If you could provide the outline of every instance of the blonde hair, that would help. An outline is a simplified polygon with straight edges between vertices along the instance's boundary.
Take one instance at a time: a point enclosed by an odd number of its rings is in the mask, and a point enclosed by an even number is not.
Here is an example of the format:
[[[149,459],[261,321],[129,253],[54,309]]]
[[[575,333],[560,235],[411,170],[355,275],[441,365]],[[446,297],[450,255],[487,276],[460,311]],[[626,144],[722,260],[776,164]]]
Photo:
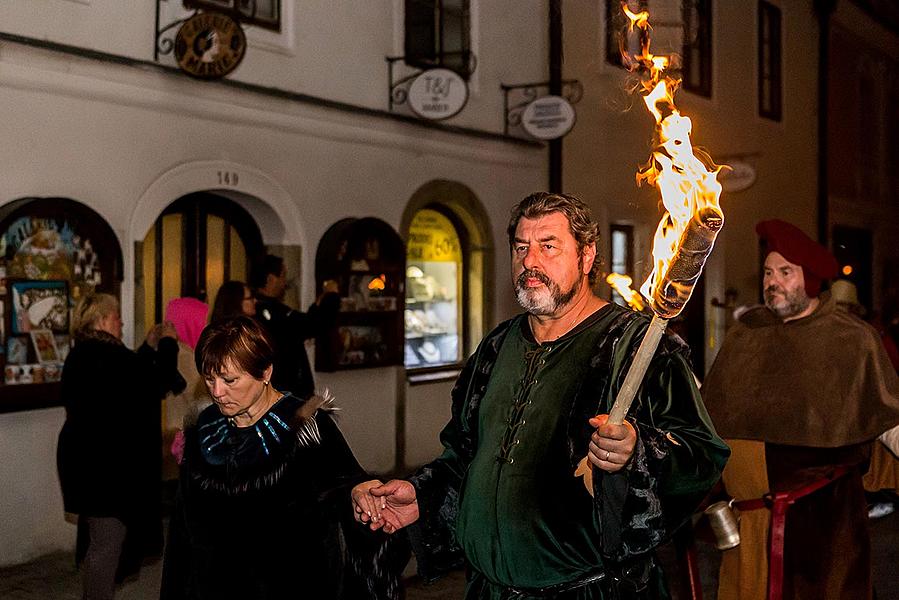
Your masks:
[[[72,334],[76,335],[96,329],[97,323],[102,319],[120,310],[118,300],[115,296],[104,293],[88,293],[80,299],[74,309],[72,323]]]

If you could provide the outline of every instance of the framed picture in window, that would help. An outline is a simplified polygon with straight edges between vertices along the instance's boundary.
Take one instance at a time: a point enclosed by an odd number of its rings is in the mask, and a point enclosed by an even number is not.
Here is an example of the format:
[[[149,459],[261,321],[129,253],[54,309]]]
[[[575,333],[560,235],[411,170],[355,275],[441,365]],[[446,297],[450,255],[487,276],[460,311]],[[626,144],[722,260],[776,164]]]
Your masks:
[[[52,331],[48,329],[37,329],[30,331],[31,338],[33,343],[37,359],[41,364],[52,363],[57,363],[60,361],[59,354]]]
[[[68,285],[66,281],[13,280],[10,284],[10,334],[26,334],[33,330],[46,329],[60,333],[68,333],[69,325],[69,310]]]

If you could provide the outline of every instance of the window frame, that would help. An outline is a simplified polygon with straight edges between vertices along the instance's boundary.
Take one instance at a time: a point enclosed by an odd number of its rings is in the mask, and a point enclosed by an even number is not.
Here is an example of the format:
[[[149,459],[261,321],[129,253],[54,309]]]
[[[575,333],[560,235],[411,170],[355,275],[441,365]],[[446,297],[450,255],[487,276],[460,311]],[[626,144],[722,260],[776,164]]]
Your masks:
[[[605,62],[613,66],[625,69],[626,68],[621,52],[620,36],[624,22],[622,21],[625,17],[620,16],[620,12],[621,0],[605,0]],[[637,8],[638,11],[646,10],[648,6],[648,0],[639,0]],[[642,30],[638,30],[638,33],[641,45],[645,42],[645,38],[648,34]],[[622,24],[615,27],[616,22]],[[630,10],[635,10],[632,6]]]
[[[277,16],[274,20],[257,17],[247,13],[241,6],[242,0],[182,0],[183,6],[188,9],[195,10],[202,10],[227,14],[246,25],[253,25],[280,33],[282,32],[282,24],[284,13],[282,0],[272,0]],[[257,0],[250,0],[254,7]]]
[[[783,42],[783,32],[782,13],[779,7],[766,0],[759,0],[758,7],[758,36],[757,40],[758,48],[758,108],[760,116],[777,122],[783,121],[783,62],[782,58]]]
[[[403,35],[404,62],[409,66],[425,70],[433,68],[445,68],[453,71],[468,81],[473,74],[471,6],[470,0],[459,0],[461,6],[458,10],[454,8],[446,8],[444,4],[445,0],[404,0]],[[459,44],[462,49],[458,51],[446,51],[446,32],[449,15],[460,21],[460,35]],[[428,28],[427,20],[420,17],[427,14],[429,7],[433,17]],[[421,32],[429,34],[427,39],[421,40],[414,35]],[[458,64],[448,61],[447,56],[458,56],[459,60]],[[426,44],[432,47],[425,51]],[[417,12],[414,7],[422,12]]]
[[[712,0],[682,0],[683,29],[682,70],[682,87],[687,91],[708,98],[712,98],[713,76],[713,15]],[[697,20],[697,32],[695,41],[691,41],[692,20],[689,15],[693,13],[694,4],[696,8]],[[693,67],[698,71],[699,84],[691,85],[691,76]],[[695,50],[698,57],[698,66],[694,67],[691,58],[693,54],[690,50]]]

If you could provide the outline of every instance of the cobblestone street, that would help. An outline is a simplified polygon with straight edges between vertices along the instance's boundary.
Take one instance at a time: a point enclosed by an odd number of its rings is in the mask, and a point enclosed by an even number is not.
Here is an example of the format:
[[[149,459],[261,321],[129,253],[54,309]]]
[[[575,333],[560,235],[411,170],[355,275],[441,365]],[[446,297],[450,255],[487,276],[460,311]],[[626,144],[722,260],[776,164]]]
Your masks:
[[[72,555],[68,553],[55,553],[26,564],[0,570],[0,600],[80,600],[80,578],[74,567]],[[899,600],[899,578],[896,567],[899,563],[899,513],[895,512],[871,523],[872,537],[872,554],[874,558],[874,578],[878,600]],[[459,570],[430,585],[426,585],[414,575],[406,580],[406,600],[462,600],[464,589],[464,574]],[[118,591],[117,600],[157,600],[161,565],[160,561],[143,569],[138,579],[127,581]],[[714,600],[718,554],[712,545],[699,541],[698,548],[704,600]],[[664,566],[672,565],[671,547],[664,547],[660,558]],[[687,600],[679,590],[672,589],[673,600]]]

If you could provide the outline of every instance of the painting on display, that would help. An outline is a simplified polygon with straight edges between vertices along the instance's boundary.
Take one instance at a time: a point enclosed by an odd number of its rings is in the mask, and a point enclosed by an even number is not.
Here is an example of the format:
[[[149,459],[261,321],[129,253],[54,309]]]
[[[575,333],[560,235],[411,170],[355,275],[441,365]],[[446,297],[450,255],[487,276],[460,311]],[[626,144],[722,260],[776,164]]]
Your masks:
[[[103,282],[100,266],[101,258],[90,239],[77,233],[74,226],[66,219],[26,216],[14,220],[0,239],[0,256],[5,257],[5,277],[35,280],[63,280],[72,282],[73,291],[91,291]]]
[[[54,332],[67,333],[69,328],[69,299],[67,281],[18,280],[9,282],[10,296],[10,334],[25,334],[37,329],[47,329]]]

